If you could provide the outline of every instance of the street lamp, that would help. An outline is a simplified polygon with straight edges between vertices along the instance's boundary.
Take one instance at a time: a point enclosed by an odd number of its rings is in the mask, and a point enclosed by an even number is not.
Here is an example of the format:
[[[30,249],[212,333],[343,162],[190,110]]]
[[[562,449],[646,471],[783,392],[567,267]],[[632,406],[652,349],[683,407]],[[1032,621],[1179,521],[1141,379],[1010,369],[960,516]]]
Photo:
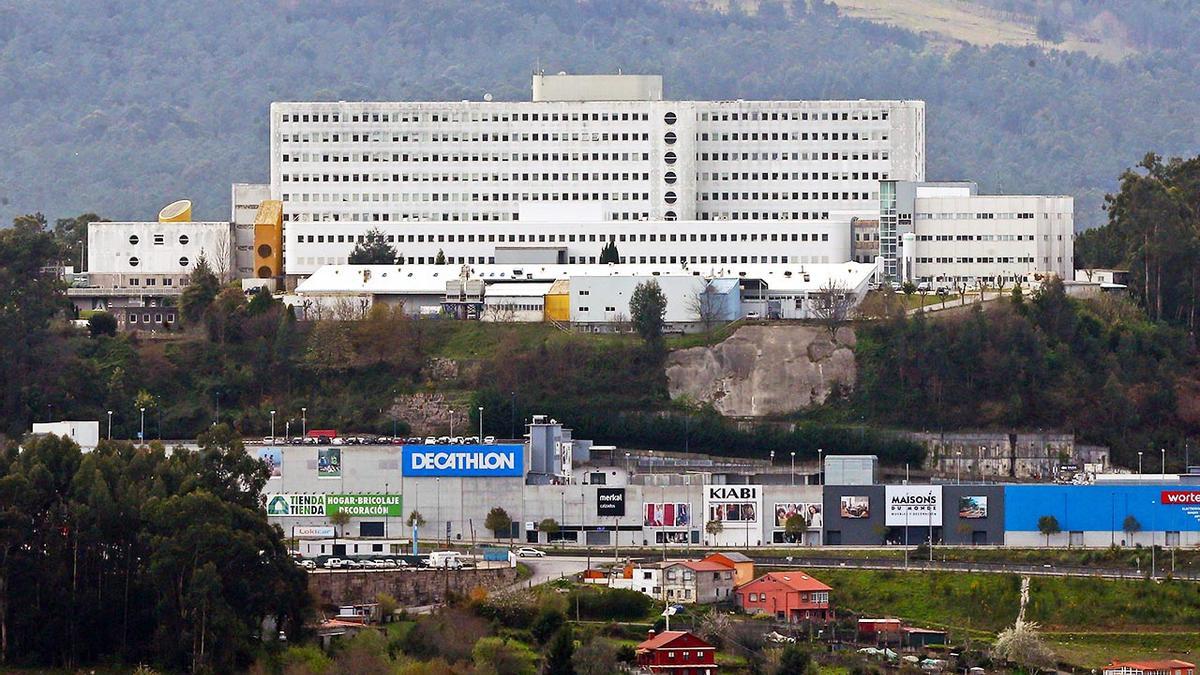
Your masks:
[[[449,416],[450,427],[449,430],[449,434],[452,439],[454,435],[453,432],[454,426],[453,428],[454,418],[454,411],[450,409]]]
[[[390,496],[389,483],[385,481],[385,497],[384,501],[385,515],[385,538],[390,537]]]
[[[481,406],[478,407],[479,419],[479,431],[478,442],[482,443],[484,438],[483,431],[483,418],[484,408]]]
[[[625,479],[628,480],[629,475],[631,475],[630,459],[631,453],[627,451],[625,453],[627,478]]]
[[[1161,451],[1162,455],[1161,456],[1161,462],[1160,466],[1161,470],[1161,476],[1165,481],[1165,448],[1162,448]]]
[[[961,485],[961,450],[956,450],[956,483]]]
[[[790,482],[793,487],[795,484],[795,458],[796,452],[792,450],[790,454],[791,458]]]
[[[108,440],[112,440],[112,417],[113,413],[112,409],[107,411],[108,425],[108,431],[107,436]]]
[[[220,411],[220,402],[221,392],[216,390],[215,395],[215,415],[214,419],[213,426],[215,426],[219,423]]]
[[[1137,454],[1138,456],[1138,474],[1141,475],[1142,473],[1142,460],[1143,452],[1139,450]]]
[[[818,448],[818,486],[823,485],[823,464],[822,459],[823,449]]]
[[[302,406],[302,437],[306,437],[306,412],[307,408]]]
[[[140,407],[140,424],[139,441],[144,442],[144,421],[145,423],[144,415],[146,408],[144,407]]]
[[[271,420],[271,432],[272,442],[275,442],[275,420],[276,410],[270,410]]]
[[[771,471],[773,472],[774,467],[775,451],[771,450],[769,453]]]

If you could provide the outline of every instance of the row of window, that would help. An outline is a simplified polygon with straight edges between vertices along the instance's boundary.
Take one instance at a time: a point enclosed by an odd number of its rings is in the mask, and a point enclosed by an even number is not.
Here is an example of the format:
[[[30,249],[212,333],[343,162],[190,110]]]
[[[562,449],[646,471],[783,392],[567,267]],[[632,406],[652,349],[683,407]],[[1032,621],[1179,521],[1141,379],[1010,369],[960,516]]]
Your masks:
[[[345,115],[338,113],[284,113],[280,120],[285,123],[339,123],[344,119],[351,123],[367,123],[466,122],[561,121],[649,121],[648,113],[583,112],[561,113],[512,113],[473,111],[465,112],[437,112],[399,111],[395,112],[350,113]],[[672,116],[667,123],[675,122]]]
[[[789,233],[702,233],[680,234],[675,233],[607,234],[506,234],[416,234],[386,235],[387,243],[534,243],[617,242],[621,243],[630,242],[666,243],[671,242],[768,242],[797,242],[829,242],[829,233],[810,233]],[[352,244],[365,242],[367,235],[341,234],[300,234],[292,240],[297,243],[339,243]]]
[[[449,162],[455,163],[474,162],[521,162],[574,161],[649,161],[649,153],[641,152],[619,152],[590,153],[570,152],[548,153],[472,153],[468,154],[361,152],[337,154],[299,152],[301,153],[282,153],[281,162],[339,162],[343,163],[356,162]]]
[[[815,592],[811,593],[801,593],[801,602],[810,602],[810,594],[811,596],[811,602],[817,604],[824,603],[828,603],[829,597],[828,592]],[[747,598],[748,602],[766,602],[768,598],[768,594],[764,593],[748,593]]]
[[[757,182],[772,180],[874,180],[887,179],[887,172],[768,172],[700,172],[697,180],[728,181],[753,181]]]
[[[359,212],[345,213],[338,213],[314,211],[284,214],[283,221],[293,222],[429,222],[433,221],[450,222],[478,222],[519,221],[519,213],[502,212],[496,213],[475,211],[463,212],[450,212],[439,209],[435,212],[397,213],[363,213]],[[649,212],[614,212],[605,212],[605,221],[644,221],[650,218]],[[662,215],[665,220],[673,221],[677,219],[677,214],[673,211],[667,211]],[[500,208],[507,208],[510,204],[506,204]]]
[[[354,182],[400,182],[404,183],[425,182],[481,182],[536,181],[540,180],[551,181],[598,181],[602,180],[649,181],[651,175],[647,172],[618,172],[570,173],[544,172],[542,173],[492,173],[436,173],[390,174],[386,173],[364,174],[283,174],[281,178],[282,182],[302,183],[315,182],[323,183]]]
[[[154,245],[165,245],[165,234],[155,234],[151,236]],[[131,245],[135,246],[139,244],[140,240],[139,236],[135,234],[130,235],[128,240]],[[189,237],[185,234],[181,234],[178,238],[179,245],[187,245],[189,242]]]
[[[135,256],[130,256],[127,261],[130,267],[137,267],[140,263],[140,259]],[[178,263],[180,266],[186,268],[189,264],[191,260],[185,256],[179,258]]]
[[[851,160],[861,161],[866,160],[889,160],[889,150],[882,150],[868,153],[814,152],[810,153],[788,152],[745,152],[739,153],[719,152],[700,152],[696,154],[699,161],[807,161],[830,160],[834,161]]]
[[[483,122],[502,122],[529,121],[537,122],[616,121],[649,121],[647,112],[574,112],[526,113],[481,111],[449,111],[427,112],[408,110],[395,112],[327,113],[283,113],[280,120],[284,123],[340,123],[344,121],[352,123]],[[697,121],[886,121],[889,117],[889,110],[879,110],[844,112],[806,112],[786,110],[781,111],[723,112],[697,112]],[[666,124],[674,124],[676,120],[675,112],[668,112],[663,116]]]
[[[401,203],[414,202],[486,202],[539,201],[539,193],[463,193],[443,192],[401,193],[297,193],[283,192],[282,197],[283,202],[322,203],[397,202]],[[628,192],[606,192],[588,193],[540,193],[540,201],[625,201],[650,200],[650,193]]]
[[[631,263],[646,264],[734,264],[738,263],[753,264],[825,264],[831,262],[829,255],[799,256],[758,255],[750,256],[669,256],[620,256],[619,260],[621,264]],[[336,256],[300,256],[296,258],[298,265],[310,267],[333,264],[347,264],[347,258]],[[480,264],[495,264],[495,256],[444,256],[445,265]],[[435,264],[436,256],[402,256],[399,260],[399,264]],[[570,256],[567,260],[567,264],[599,264],[598,256]],[[797,307],[801,306],[797,300]]]
[[[156,313],[152,315],[148,313],[142,314],[129,313],[127,316],[127,324],[142,324],[144,325],[152,323],[156,325],[166,324],[168,325],[174,322],[175,318],[174,314],[168,314]],[[153,321],[150,320],[153,315]]]
[[[751,132],[697,133],[697,140],[702,141],[834,141],[888,141],[888,135],[886,131],[852,132],[808,132],[786,131],[784,132]]]
[[[915,259],[917,263],[956,264],[973,264],[1010,263],[1022,264],[1034,262],[1034,257],[1028,257],[1020,256],[1018,257],[919,257]]]
[[[853,191],[845,192],[756,192],[706,192],[698,193],[697,197],[699,201],[767,200],[810,200],[869,200],[873,198],[872,193]]]
[[[739,212],[717,211],[699,211],[696,218],[701,221],[718,220],[792,220],[798,219],[811,220],[829,220],[829,212]]]
[[[395,133],[383,131],[357,134],[345,134],[330,132],[283,134],[281,140],[285,143],[422,143],[533,142],[591,142],[649,141],[649,133],[609,132],[577,132],[507,133],[466,132],[454,133]],[[674,144],[672,139],[668,144]]]
[[[131,277],[126,280],[129,286],[157,286],[159,279],[155,277],[146,277],[143,284],[143,279],[135,277]],[[170,277],[163,277],[160,284],[165,287],[169,287],[174,286],[174,279]],[[179,280],[179,285],[184,286],[188,285],[188,279],[185,277]]]
[[[919,220],[926,219],[937,220],[941,219],[954,220],[995,219],[1034,219],[1036,214],[1032,212],[945,212],[933,213],[917,212],[914,217]],[[1066,213],[1056,213],[1057,218],[1063,218]],[[1043,213],[1043,218],[1049,218],[1051,214]]]

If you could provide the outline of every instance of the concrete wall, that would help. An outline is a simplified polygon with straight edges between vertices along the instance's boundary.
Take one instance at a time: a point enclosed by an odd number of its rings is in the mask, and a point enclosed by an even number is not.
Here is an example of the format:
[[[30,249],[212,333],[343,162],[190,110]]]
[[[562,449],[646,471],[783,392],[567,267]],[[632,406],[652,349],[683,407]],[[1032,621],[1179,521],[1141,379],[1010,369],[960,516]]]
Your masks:
[[[478,587],[493,591],[508,587],[517,581],[517,570],[513,568],[472,570],[421,570],[341,571],[308,573],[309,588],[321,605],[344,605],[373,603],[380,592],[393,595],[402,606],[420,606],[440,602],[445,599],[447,592],[463,595]]]
[[[146,278],[154,278],[157,286],[162,286],[164,280],[169,279],[177,286],[186,278],[202,254],[214,272],[227,278],[233,263],[232,224],[225,222],[95,222],[88,225],[88,271],[91,284],[99,287],[128,286],[133,278],[139,279],[141,286],[146,286]],[[137,264],[130,264],[136,258]]]
[[[1095,463],[1108,468],[1108,449],[1095,446],[1076,447],[1073,434],[1055,433],[1024,433],[966,432],[944,433],[923,432],[910,434],[910,438],[923,445],[927,450],[924,468],[948,477],[959,477],[963,480],[1046,479],[1055,478],[1062,463],[1082,465]]]

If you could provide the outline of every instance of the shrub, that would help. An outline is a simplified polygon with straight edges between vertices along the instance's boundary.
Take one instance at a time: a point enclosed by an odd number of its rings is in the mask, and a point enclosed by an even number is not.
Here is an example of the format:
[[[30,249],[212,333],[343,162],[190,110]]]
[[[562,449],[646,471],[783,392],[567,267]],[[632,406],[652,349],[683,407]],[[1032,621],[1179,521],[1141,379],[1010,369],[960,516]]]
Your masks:
[[[574,591],[568,599],[568,606],[578,606],[580,618],[594,620],[605,620],[630,621],[645,618],[651,608],[652,602],[651,598],[642,593],[627,589],[588,589]]]

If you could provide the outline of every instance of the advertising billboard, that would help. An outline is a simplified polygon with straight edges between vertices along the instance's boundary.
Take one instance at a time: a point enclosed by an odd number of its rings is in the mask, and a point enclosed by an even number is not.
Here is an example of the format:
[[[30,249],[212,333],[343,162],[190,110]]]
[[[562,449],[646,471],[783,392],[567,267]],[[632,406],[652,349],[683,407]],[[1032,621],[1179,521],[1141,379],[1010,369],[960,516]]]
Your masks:
[[[403,516],[402,496],[398,494],[376,494],[362,493],[348,494],[330,493],[270,493],[265,496],[268,516],[287,517],[325,517],[339,511],[343,511],[354,517],[367,516]]]
[[[705,507],[708,521],[715,521],[727,524],[751,526],[761,522],[762,491],[759,485],[710,485],[705,487]]]
[[[524,475],[523,452],[524,446],[519,444],[502,444],[498,445],[443,445],[439,446],[403,445],[402,475],[410,477],[519,477]]]
[[[341,448],[335,447],[321,448],[317,450],[317,473],[319,478],[340,478],[342,474],[341,471]]]
[[[942,525],[942,487],[938,485],[887,485],[885,493],[886,512],[885,517],[885,526],[915,526]]]
[[[268,466],[270,472],[269,477],[280,477],[282,474],[282,449],[278,447],[262,447],[257,449],[256,454],[257,458]]]
[[[690,525],[690,506],[686,503],[645,503],[644,527],[682,527]]]
[[[959,497],[958,514],[959,519],[983,519],[988,517],[988,501],[986,496],[963,496]]]
[[[1157,531],[1200,532],[1200,489],[1170,486],[1132,485],[1015,485],[1004,487],[1004,515],[1005,529],[1010,532],[1038,532],[1037,523],[1041,516],[1052,515],[1058,520],[1063,531],[1080,531],[1121,532],[1123,522],[1128,515],[1136,518],[1146,532]]]
[[[597,515],[601,517],[619,517],[625,515],[625,488],[597,488],[597,500],[596,507]]]
[[[823,527],[823,505],[819,503],[790,503],[775,503],[775,527],[781,529],[785,527],[788,519],[794,516],[799,516],[803,518],[809,529],[819,529]]]
[[[277,493],[266,495],[266,509],[269,516],[305,517],[307,516],[326,516],[326,494],[297,493]]]
[[[863,495],[845,495],[840,498],[840,516],[845,519],[868,519],[870,516],[870,501],[869,496]]]
[[[352,516],[403,516],[402,496],[397,494],[331,494],[326,496],[326,511],[330,514],[337,512],[345,512]]]
[[[292,531],[292,536],[299,539],[310,538],[331,538],[336,535],[334,526],[293,526]]]

